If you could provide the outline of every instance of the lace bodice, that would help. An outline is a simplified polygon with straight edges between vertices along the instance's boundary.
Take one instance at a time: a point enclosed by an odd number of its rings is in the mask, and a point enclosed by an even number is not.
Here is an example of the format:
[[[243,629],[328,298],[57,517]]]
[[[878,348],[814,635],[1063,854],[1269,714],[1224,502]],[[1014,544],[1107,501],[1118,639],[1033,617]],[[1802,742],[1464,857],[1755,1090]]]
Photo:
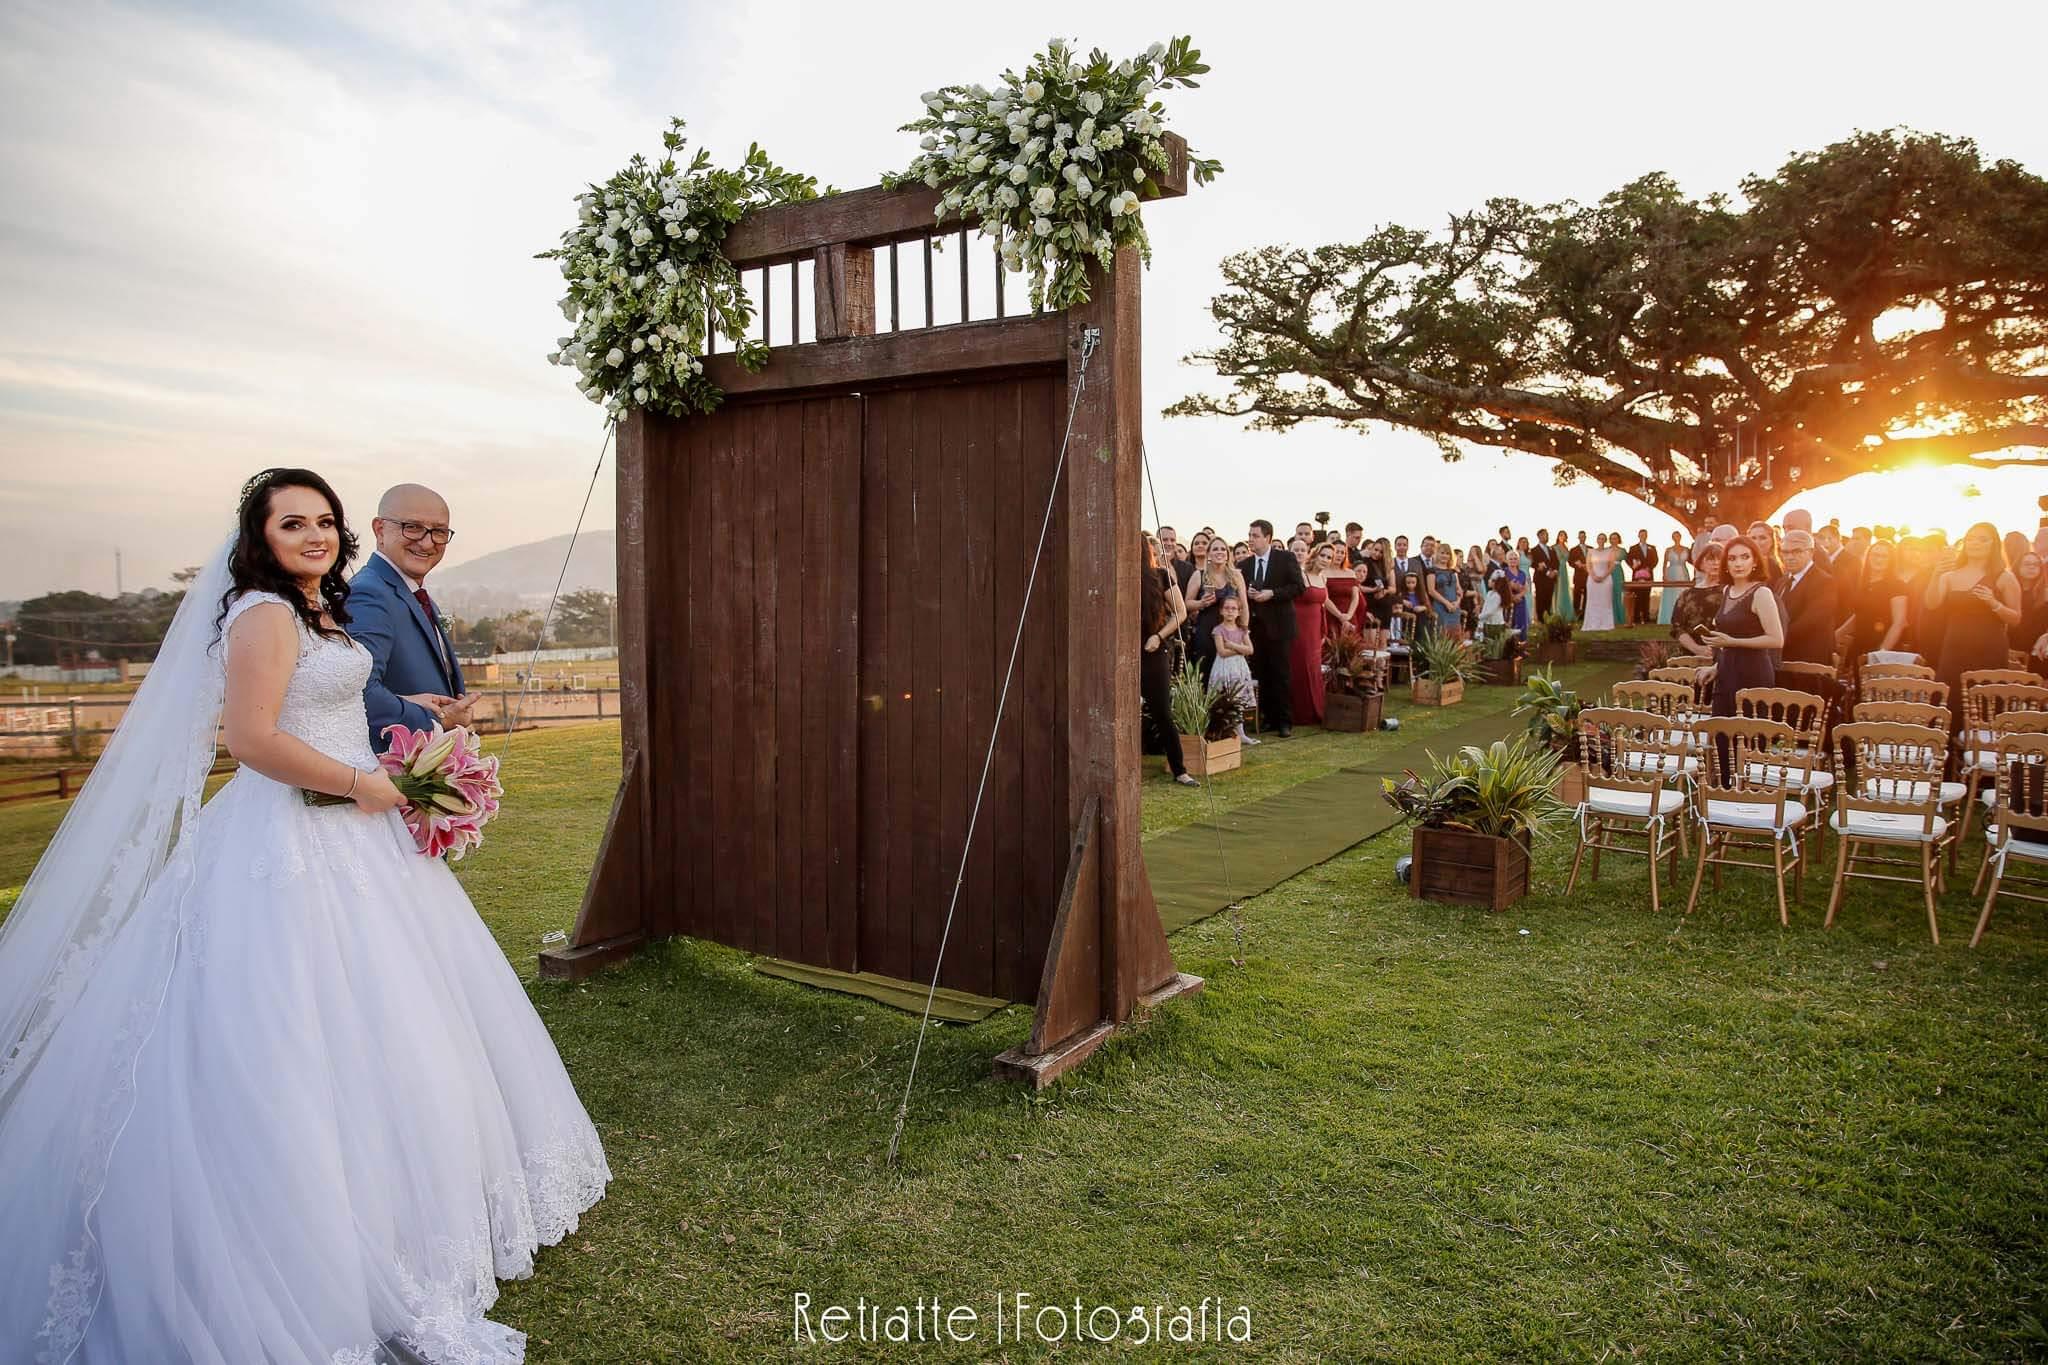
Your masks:
[[[277,727],[329,756],[363,769],[373,768],[376,758],[371,748],[363,693],[373,665],[369,650],[354,641],[330,640],[311,630],[293,614],[300,645],[297,666],[288,685]],[[233,601],[222,624],[223,639],[244,610],[265,602],[290,605],[275,593],[249,592]]]

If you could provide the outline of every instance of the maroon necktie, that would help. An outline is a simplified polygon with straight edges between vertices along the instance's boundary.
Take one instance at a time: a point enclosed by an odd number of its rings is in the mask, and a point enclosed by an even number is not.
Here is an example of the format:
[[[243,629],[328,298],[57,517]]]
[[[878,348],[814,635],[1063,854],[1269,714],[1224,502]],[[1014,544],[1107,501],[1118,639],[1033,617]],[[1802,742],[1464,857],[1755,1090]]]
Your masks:
[[[438,655],[445,668],[447,664],[447,652],[440,633],[438,616],[433,603],[423,586],[414,591],[414,596],[425,612],[434,632]]]

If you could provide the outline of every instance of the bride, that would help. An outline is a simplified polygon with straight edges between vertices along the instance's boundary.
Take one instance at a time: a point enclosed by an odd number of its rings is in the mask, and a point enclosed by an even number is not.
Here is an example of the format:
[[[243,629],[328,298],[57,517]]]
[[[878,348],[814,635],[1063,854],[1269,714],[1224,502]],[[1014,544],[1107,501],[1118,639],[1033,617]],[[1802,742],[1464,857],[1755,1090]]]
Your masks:
[[[1619,546],[1610,546],[1608,538],[1603,532],[1589,558],[1589,568],[1584,617],[1581,628],[1588,632],[1616,629],[1613,579],[1620,553]]]
[[[348,637],[344,570],[357,549],[332,490],[316,473],[273,468],[245,487],[238,530],[194,582],[124,721],[0,931],[0,1360],[12,1361],[238,1365],[519,1362],[525,1335],[485,1318],[501,1279],[530,1275],[536,1248],[563,1239],[611,1179],[600,1142],[526,993],[445,864],[418,854],[396,808],[400,797],[371,754],[362,696],[371,657]],[[201,810],[201,794],[221,726],[242,770]],[[349,796],[353,805],[309,807],[299,789]]]

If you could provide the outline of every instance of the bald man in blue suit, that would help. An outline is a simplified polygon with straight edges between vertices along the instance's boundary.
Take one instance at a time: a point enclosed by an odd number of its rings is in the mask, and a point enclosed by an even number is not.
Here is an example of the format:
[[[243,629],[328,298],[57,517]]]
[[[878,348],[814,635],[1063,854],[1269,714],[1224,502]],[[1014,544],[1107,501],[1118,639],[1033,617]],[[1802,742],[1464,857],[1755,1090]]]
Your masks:
[[[428,488],[406,483],[386,491],[371,525],[378,549],[350,582],[348,633],[372,652],[373,668],[364,692],[373,748],[379,753],[390,747],[383,731],[394,723],[421,730],[470,724],[476,695],[465,693],[462,672],[449,634],[423,583],[442,558],[452,534],[446,502]]]

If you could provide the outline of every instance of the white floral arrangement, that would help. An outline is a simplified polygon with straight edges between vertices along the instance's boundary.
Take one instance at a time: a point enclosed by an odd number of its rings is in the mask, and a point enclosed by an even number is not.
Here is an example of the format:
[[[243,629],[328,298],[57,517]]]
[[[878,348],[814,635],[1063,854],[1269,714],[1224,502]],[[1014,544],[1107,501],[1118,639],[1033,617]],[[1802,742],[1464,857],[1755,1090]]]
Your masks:
[[[753,144],[738,170],[716,169],[702,148],[679,170],[685,123],[676,118],[662,138],[668,155],[656,164],[637,154],[622,171],[578,197],[578,221],[542,259],[557,259],[568,287],[561,311],[577,330],[548,355],[549,362],[576,369],[579,389],[615,420],[631,407],[677,416],[714,411],[724,394],[703,375],[710,323],[734,344],[736,361],[751,372],[760,370],[768,354],[764,342],[748,336],[755,313],[738,272],[721,252],[729,227],[755,207],[818,197],[815,179],[780,168]]]
[[[1154,95],[1173,86],[1197,87],[1195,77],[1209,70],[1185,36],[1114,64],[1099,48],[1082,64],[1059,38],[1031,60],[1021,77],[1006,70],[995,91],[979,84],[950,86],[922,95],[927,114],[902,129],[921,134],[921,152],[902,174],[883,179],[888,186],[917,181],[944,191],[936,216],[969,219],[997,241],[1008,269],[1027,272],[1034,307],[1065,308],[1088,299],[1087,260],[1110,268],[1117,248],[1133,243],[1149,264],[1150,248],[1139,210],[1142,201],[1160,194],[1155,175],[1170,165],[1163,141],[1166,111]],[[1189,153],[1189,172],[1198,185],[1211,182],[1222,166]]]

